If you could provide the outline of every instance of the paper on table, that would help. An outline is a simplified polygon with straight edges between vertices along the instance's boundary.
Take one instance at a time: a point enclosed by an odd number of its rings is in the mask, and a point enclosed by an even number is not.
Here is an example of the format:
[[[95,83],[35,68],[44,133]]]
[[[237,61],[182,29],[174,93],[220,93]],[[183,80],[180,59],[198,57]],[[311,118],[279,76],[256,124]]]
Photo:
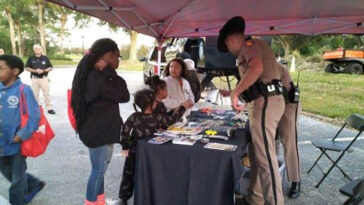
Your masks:
[[[189,137],[183,137],[181,138],[174,138],[172,142],[174,144],[184,145],[188,145],[190,146],[194,145],[196,141],[188,138]]]
[[[204,148],[213,149],[227,151],[235,151],[237,147],[236,145],[225,144],[219,143],[209,143],[205,145]]]

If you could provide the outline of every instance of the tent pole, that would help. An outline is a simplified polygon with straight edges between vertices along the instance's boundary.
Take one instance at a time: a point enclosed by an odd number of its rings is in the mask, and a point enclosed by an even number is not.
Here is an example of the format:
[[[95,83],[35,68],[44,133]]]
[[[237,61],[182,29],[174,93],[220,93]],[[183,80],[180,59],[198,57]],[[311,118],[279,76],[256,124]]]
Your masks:
[[[158,72],[157,72],[160,77],[161,75],[161,56],[162,46],[162,42],[160,41],[158,41],[158,47],[157,45],[158,53],[158,57],[157,62]]]

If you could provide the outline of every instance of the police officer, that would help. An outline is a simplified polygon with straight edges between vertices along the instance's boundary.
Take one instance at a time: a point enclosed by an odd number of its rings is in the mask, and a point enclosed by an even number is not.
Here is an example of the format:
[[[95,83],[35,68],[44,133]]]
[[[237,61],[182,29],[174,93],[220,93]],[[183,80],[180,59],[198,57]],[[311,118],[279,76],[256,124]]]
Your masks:
[[[285,99],[285,110],[283,115],[279,123],[278,128],[278,136],[279,136],[284,149],[284,154],[288,179],[291,183],[291,186],[287,196],[290,198],[297,198],[300,194],[300,168],[297,137],[297,119],[299,111],[299,90],[294,85],[288,70],[285,67],[278,63],[278,65],[282,73],[283,94]]]
[[[278,67],[273,53],[268,44],[262,40],[256,39],[245,40],[244,32],[245,28],[245,21],[241,16],[230,18],[219,32],[218,43],[218,49],[222,52],[229,52],[237,57],[237,62],[241,79],[237,86],[231,93],[231,101],[233,109],[239,112],[243,110],[244,106],[238,103],[238,99],[239,95],[243,94],[244,101],[248,102],[250,126],[252,135],[252,141],[249,147],[249,154],[251,165],[251,181],[250,194],[247,199],[251,204],[266,204],[279,205],[284,204],[284,199],[282,191],[282,185],[278,167],[278,163],[275,148],[275,137],[278,124],[283,114],[285,106],[284,99],[279,90],[279,81],[281,78],[281,72]]]
[[[25,66],[27,71],[31,72],[32,89],[34,93],[35,97],[39,104],[39,90],[41,89],[44,97],[45,103],[47,109],[49,114],[55,114],[55,111],[53,110],[49,92],[50,92],[50,88],[48,76],[48,73],[52,71],[53,67],[50,61],[47,56],[42,55],[42,47],[37,44],[33,46],[34,55],[30,56],[27,61]]]

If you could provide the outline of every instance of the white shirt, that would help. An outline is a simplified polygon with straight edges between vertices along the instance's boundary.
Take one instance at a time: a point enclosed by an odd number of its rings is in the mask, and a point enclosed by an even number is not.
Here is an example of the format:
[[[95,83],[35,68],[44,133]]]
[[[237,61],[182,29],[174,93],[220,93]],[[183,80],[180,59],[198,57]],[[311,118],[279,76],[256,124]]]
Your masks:
[[[166,81],[168,93],[167,98],[161,101],[166,105],[167,111],[171,111],[170,110],[178,107],[184,102],[188,100],[193,103],[194,101],[194,96],[189,83],[186,79],[182,78],[182,88],[180,85],[178,81],[174,78],[170,76],[167,77],[163,79]]]

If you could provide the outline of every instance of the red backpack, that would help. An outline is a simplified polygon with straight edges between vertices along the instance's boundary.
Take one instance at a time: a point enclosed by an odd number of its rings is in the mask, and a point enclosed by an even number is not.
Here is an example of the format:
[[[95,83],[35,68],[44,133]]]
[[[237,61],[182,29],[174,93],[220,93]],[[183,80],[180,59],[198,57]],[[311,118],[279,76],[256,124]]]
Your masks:
[[[38,128],[31,136],[31,137],[21,143],[21,153],[23,156],[30,157],[36,157],[42,154],[46,151],[47,146],[51,140],[52,140],[55,135],[46,118],[43,112],[43,110],[41,106],[39,106],[41,116],[39,122]],[[27,102],[25,96],[24,89],[25,85],[24,84],[20,86],[20,102],[21,124],[21,128],[25,127],[28,121],[29,117]]]
[[[75,119],[73,110],[71,106],[71,100],[72,94],[72,90],[68,89],[67,92],[67,98],[68,112],[68,116],[72,127],[76,130],[76,119]]]

